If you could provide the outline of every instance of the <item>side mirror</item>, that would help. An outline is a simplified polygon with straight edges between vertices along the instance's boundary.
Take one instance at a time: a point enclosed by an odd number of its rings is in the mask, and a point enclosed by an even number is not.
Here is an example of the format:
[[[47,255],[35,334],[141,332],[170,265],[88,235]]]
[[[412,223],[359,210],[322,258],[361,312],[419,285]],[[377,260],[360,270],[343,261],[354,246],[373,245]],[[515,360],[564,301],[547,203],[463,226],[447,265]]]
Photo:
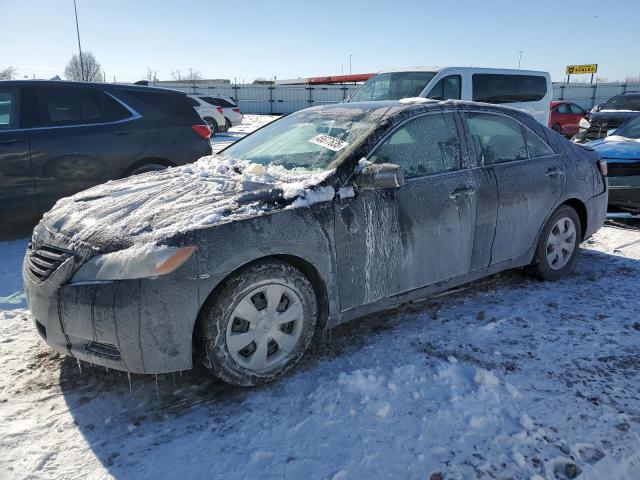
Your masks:
[[[398,165],[387,163],[373,164],[366,165],[356,177],[355,182],[359,188],[365,189],[388,188],[398,188],[404,184],[404,175],[401,167]]]

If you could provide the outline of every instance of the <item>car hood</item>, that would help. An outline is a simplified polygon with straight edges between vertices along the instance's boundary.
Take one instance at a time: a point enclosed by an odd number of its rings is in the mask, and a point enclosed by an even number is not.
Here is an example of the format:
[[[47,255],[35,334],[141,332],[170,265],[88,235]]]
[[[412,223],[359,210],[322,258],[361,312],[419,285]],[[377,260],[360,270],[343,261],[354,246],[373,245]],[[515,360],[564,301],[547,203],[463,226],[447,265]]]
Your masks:
[[[595,149],[604,159],[637,160],[640,159],[640,141],[628,139],[614,135],[588,143],[588,145]]]
[[[260,165],[236,161],[230,158],[216,155],[205,157],[194,164],[138,175],[97,186],[58,201],[44,216],[41,224],[51,232],[69,238],[72,246],[88,246],[97,251],[112,251],[147,242],[162,243],[198,229],[270,212],[279,209],[290,208],[316,202],[304,202],[305,197],[312,199],[333,199],[333,187],[320,186],[332,175],[333,171],[291,176],[286,171],[270,172]],[[324,195],[316,195],[319,190]]]

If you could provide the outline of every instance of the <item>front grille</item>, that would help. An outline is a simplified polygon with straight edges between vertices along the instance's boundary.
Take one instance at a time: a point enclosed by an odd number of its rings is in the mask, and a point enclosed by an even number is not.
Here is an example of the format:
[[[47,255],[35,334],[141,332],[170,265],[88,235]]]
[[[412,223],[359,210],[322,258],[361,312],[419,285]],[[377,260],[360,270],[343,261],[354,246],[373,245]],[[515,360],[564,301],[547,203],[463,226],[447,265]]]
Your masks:
[[[73,255],[73,252],[61,248],[48,245],[43,245],[36,249],[30,246],[28,254],[28,268],[31,276],[40,282],[44,282],[54,272],[59,268],[62,263]]]
[[[612,129],[616,129],[621,126],[625,122],[619,121],[594,121],[588,130],[586,135],[589,140],[594,140],[606,137],[608,131]]]

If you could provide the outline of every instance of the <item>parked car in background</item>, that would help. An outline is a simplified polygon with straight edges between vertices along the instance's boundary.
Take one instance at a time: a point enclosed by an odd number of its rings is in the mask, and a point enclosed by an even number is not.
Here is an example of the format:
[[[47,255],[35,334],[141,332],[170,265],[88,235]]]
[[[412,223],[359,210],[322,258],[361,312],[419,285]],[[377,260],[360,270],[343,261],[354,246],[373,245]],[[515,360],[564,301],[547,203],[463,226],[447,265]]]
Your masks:
[[[591,142],[587,145],[596,150],[607,163],[609,174],[609,209],[616,209],[640,214],[640,114],[626,123],[603,139]]]
[[[187,98],[190,104],[211,129],[212,135],[228,130],[225,120],[223,108],[206,102],[196,95],[188,95]]]
[[[0,81],[0,219],[0,233],[2,237],[18,235],[33,227],[41,216],[59,199],[103,182],[139,173],[188,163],[211,153],[208,128],[189,104],[184,93],[163,89],[138,86],[36,80],[32,81]]]
[[[394,100],[411,97],[422,97],[437,100],[468,100],[505,105],[527,111],[531,114],[544,126],[548,126],[553,90],[550,75],[546,72],[509,69],[499,69],[464,67],[422,67],[412,69],[383,71],[369,78],[354,94],[348,101],[352,102],[367,101]]]
[[[548,127],[564,136],[571,137],[579,132],[579,121],[587,116],[588,112],[581,108],[581,107],[574,103],[563,101],[553,101],[551,104],[551,109]]]
[[[212,105],[222,107],[226,125],[228,130],[233,126],[241,125],[243,116],[240,109],[232,98],[228,97],[212,96],[199,96],[200,99]]]
[[[223,381],[238,385],[256,385],[279,377],[297,364],[316,335],[341,323],[505,270],[524,266],[543,279],[554,280],[566,274],[576,260],[579,244],[603,226],[607,204],[607,183],[598,153],[572,144],[520,110],[468,102],[388,101],[320,106],[295,112],[263,127],[214,156],[185,167],[155,172],[99,186],[58,202],[35,229],[22,266],[25,289],[37,330],[47,343],[61,353],[117,370],[154,374],[189,369],[195,357]]]
[[[629,120],[640,114],[640,92],[628,92],[613,97],[604,103],[595,107],[589,114],[580,124],[580,129],[578,133],[572,140],[577,143],[581,143],[599,139],[606,137],[611,131],[616,129]]]

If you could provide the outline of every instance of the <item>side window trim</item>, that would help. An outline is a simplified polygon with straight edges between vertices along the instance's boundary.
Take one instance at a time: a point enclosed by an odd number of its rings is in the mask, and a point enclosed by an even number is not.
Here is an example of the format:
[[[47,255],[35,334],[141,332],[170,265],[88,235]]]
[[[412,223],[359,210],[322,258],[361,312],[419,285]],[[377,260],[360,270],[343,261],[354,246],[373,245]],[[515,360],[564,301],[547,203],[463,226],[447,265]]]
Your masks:
[[[513,164],[518,162],[522,162],[535,159],[551,157],[551,156],[558,155],[549,143],[532,130],[515,118],[500,112],[473,110],[464,109],[466,110],[460,110],[464,126],[465,135],[469,138],[471,134],[468,128],[466,116],[467,113],[483,113],[502,116],[510,119],[520,125],[526,150],[527,150],[527,158],[486,165],[481,157],[476,151],[475,144],[474,146],[472,141],[469,150],[475,156],[477,167],[487,168],[500,165]],[[533,157],[529,156],[529,149],[527,145],[525,133],[525,129],[530,132],[541,140],[541,141],[548,146],[552,153],[548,155]]]
[[[456,111],[450,110],[439,110],[441,111],[424,112],[413,115],[405,119],[396,125],[379,140],[363,157],[368,160],[384,142],[386,142],[393,134],[407,123],[418,118],[430,115],[451,115],[455,126],[456,126],[456,133],[458,137],[460,150],[458,169],[449,171],[409,178],[405,179],[405,182],[427,178],[430,178],[441,175],[456,173],[469,168],[469,166],[464,163],[464,153],[466,145],[463,148],[460,138],[461,130],[455,116]]]
[[[100,89],[95,89],[106,95],[117,102],[127,110],[130,114],[130,116],[123,119],[113,121],[92,123],[81,123],[69,125],[61,125],[41,126],[25,128],[19,130],[44,130],[53,129],[70,128],[89,127],[111,125],[133,121],[143,117],[138,112],[126,103],[107,91]]]

